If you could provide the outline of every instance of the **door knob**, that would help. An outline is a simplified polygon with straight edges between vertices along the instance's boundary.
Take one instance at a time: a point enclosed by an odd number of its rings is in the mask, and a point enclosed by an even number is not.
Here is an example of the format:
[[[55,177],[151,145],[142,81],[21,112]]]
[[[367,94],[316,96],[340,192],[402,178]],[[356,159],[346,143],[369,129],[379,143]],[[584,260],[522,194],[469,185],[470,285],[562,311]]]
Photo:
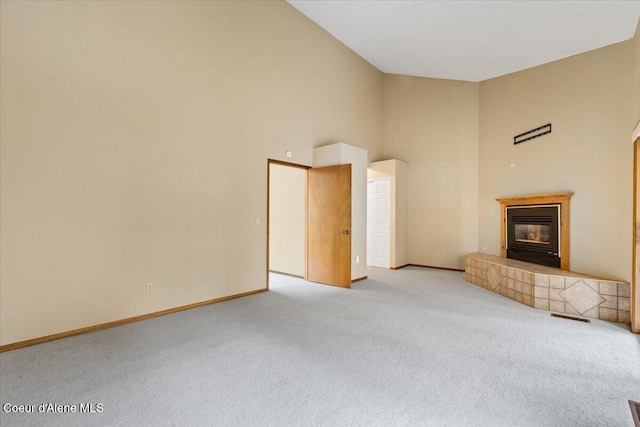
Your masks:
[[[342,232],[343,234],[348,235],[349,234],[349,230],[343,230]]]

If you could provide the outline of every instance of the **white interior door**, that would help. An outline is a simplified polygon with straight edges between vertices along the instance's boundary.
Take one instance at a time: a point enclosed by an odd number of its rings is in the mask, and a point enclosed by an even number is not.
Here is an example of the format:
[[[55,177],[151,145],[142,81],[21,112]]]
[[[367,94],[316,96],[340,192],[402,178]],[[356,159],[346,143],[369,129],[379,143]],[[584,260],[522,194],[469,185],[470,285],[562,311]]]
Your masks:
[[[368,182],[367,201],[367,238],[367,264],[373,266],[386,268],[390,268],[390,179],[383,179]]]

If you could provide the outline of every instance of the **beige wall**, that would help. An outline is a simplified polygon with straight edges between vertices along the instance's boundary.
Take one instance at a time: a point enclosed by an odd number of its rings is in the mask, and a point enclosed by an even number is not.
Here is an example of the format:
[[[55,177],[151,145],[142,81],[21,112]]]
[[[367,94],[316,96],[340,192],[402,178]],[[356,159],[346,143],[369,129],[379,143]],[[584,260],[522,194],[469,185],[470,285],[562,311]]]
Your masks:
[[[313,147],[341,140],[366,149],[373,160],[381,154],[382,74],[285,2],[1,2],[1,14],[1,238],[0,343],[10,343],[266,287],[266,158],[283,159],[286,149],[294,152],[293,162],[311,165]],[[144,292],[148,281],[156,285],[153,294]]]
[[[284,166],[276,164],[270,164],[269,195],[269,270],[305,277],[306,255],[306,170],[299,168]]]
[[[409,167],[408,163],[394,159],[395,165],[395,194],[396,198],[395,209],[396,222],[395,247],[395,265],[392,267],[402,267],[409,263],[408,245],[409,235],[408,219],[409,195],[408,189]]]
[[[566,191],[575,191],[571,204],[571,270],[613,279],[631,280],[632,148],[628,137],[634,125],[633,100],[629,88],[633,88],[633,42],[629,41],[480,83],[480,155],[479,248],[486,247],[488,253],[499,255],[499,232],[500,210],[495,198]],[[547,123],[552,123],[552,134],[513,146],[513,136]]]
[[[408,263],[408,163],[394,159],[375,162],[369,164],[367,178],[370,180],[385,178],[390,178],[390,203],[391,207],[390,211],[390,267],[395,268],[407,265]]]
[[[477,251],[478,243],[478,128],[479,124],[478,101],[479,92],[477,83],[393,75],[384,75],[384,157],[395,158],[408,162],[411,166],[408,170],[408,220],[410,232],[408,238],[408,263],[464,269],[464,255]],[[445,256],[436,255],[444,250]]]

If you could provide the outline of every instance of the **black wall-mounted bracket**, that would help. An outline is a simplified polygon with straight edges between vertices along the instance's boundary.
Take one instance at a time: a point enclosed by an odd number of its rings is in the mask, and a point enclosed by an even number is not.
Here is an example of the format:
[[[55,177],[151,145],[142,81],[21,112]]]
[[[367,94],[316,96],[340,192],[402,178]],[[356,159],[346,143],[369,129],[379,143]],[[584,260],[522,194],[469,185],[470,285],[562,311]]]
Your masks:
[[[551,133],[552,130],[551,123],[542,126],[537,128],[515,136],[514,139],[514,145],[518,144],[525,141],[536,138]]]

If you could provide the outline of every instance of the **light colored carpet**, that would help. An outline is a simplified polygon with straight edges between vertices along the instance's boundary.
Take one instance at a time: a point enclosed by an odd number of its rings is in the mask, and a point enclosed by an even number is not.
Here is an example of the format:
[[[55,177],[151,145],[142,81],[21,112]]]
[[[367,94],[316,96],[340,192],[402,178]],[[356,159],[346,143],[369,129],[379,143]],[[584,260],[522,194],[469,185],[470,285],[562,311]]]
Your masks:
[[[622,325],[595,320],[589,324],[550,317],[549,313],[528,307],[465,282],[461,273],[417,268],[394,271],[369,268],[369,280],[356,283],[350,291],[275,275],[269,292],[0,354],[1,403],[23,404],[57,403],[61,404],[102,403],[105,411],[98,414],[0,414],[1,425],[114,425],[317,426],[633,426],[627,399],[640,401],[640,339]]]

